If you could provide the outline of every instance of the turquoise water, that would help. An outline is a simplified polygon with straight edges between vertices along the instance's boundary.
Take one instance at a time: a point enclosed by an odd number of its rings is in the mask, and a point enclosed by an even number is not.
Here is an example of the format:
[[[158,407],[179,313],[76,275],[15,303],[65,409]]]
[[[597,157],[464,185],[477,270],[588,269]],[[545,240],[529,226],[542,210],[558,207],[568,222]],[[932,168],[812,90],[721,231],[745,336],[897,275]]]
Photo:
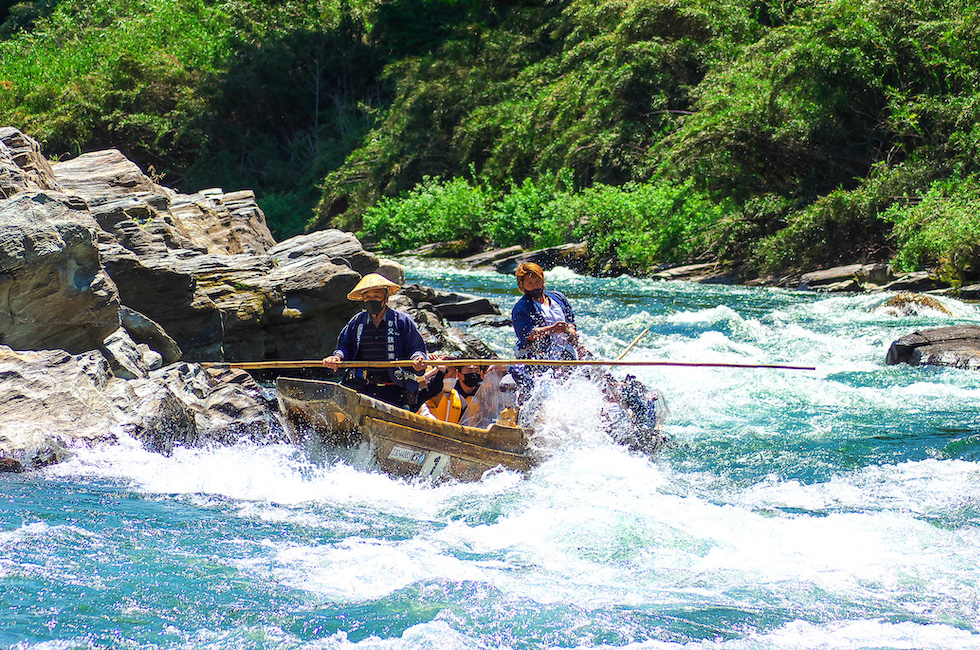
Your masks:
[[[659,367],[633,369],[642,380],[663,390],[672,411],[667,428],[677,446],[651,459],[615,445],[595,423],[602,396],[584,379],[556,394],[536,445],[547,457],[528,477],[495,472],[476,484],[432,486],[388,479],[359,457],[315,454],[283,444],[178,449],[170,458],[147,452],[133,441],[78,452],[74,460],[30,474],[0,475],[0,646],[27,648],[980,648],[980,372],[884,366],[886,346],[901,335],[923,327],[980,322],[977,306],[943,298],[953,317],[933,312],[900,318],[881,308],[888,296],[829,296],[788,291],[582,277],[558,268],[547,281],[571,296],[588,346],[603,356],[616,357],[643,328],[651,328],[627,359],[814,365],[816,372]],[[508,310],[517,297],[510,278],[413,262],[409,280],[490,296]],[[507,356],[513,337],[508,329],[471,329]]]

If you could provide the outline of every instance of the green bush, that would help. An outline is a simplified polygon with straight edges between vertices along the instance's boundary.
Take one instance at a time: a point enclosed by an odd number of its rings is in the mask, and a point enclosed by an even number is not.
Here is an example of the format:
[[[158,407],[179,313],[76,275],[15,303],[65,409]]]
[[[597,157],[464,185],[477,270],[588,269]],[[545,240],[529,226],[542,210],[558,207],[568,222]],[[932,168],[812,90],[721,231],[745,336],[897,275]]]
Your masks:
[[[927,165],[908,164],[890,167],[881,162],[856,190],[837,190],[787,215],[786,225],[777,232],[762,238],[748,258],[751,265],[764,271],[772,272],[809,269],[856,262],[884,262],[889,260],[894,252],[890,224],[882,215],[895,202],[901,203],[921,193],[941,171]]]
[[[555,246],[566,243],[572,235],[571,224],[557,206],[568,194],[571,183],[571,170],[563,170],[558,174],[546,174],[536,182],[529,178],[517,187],[513,186],[491,205],[491,221],[487,228],[487,234],[493,245],[500,247],[519,245],[535,248]]]
[[[693,188],[692,182],[682,183],[663,182],[646,184],[629,184],[622,188],[600,185],[583,192],[576,200],[579,215],[574,234],[588,242],[593,259],[612,269],[622,269],[637,275],[651,273],[658,265],[691,262],[708,251],[712,228],[734,209],[726,203],[719,204]]]
[[[894,262],[899,269],[907,271],[936,268],[942,278],[956,286],[960,286],[967,279],[975,278],[980,270],[980,187],[975,176],[963,181],[944,181],[935,183],[921,199],[909,204],[894,204],[885,213],[885,218],[894,224],[898,248]]]
[[[426,178],[418,187],[400,197],[383,199],[374,207],[368,209],[363,216],[363,233],[359,233],[388,251],[401,251],[428,243],[459,240],[471,240],[483,237],[484,225],[489,222],[488,200],[483,190],[460,178],[445,182],[432,178]]]

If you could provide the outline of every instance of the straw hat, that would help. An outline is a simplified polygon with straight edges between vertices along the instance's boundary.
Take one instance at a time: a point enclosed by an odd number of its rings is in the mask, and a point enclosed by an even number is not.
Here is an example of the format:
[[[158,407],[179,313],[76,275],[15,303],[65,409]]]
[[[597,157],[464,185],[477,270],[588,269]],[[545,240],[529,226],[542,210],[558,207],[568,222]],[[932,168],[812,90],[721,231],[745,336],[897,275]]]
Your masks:
[[[349,292],[347,296],[349,300],[363,300],[362,295],[364,291],[377,288],[382,288],[387,289],[389,295],[399,291],[401,287],[397,284],[377,273],[371,273],[362,277],[355,287]]]

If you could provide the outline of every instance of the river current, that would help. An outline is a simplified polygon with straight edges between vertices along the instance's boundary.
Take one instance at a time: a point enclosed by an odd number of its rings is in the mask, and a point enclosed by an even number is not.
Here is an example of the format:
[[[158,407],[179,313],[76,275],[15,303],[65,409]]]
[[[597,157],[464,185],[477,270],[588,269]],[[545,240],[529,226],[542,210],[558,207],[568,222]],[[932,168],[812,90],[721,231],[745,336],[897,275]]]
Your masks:
[[[585,277],[557,268],[547,283],[570,296],[586,344],[599,355],[615,359],[644,328],[651,328],[625,359],[816,366],[810,371],[655,366],[627,370],[664,393],[671,411],[666,429],[676,445],[651,458],[616,444],[595,422],[602,397],[588,381],[574,382],[555,396],[545,436],[550,455],[526,477],[500,471],[472,484],[428,485],[389,478],[356,458],[277,444],[180,449],[167,458],[130,441],[78,452],[69,462],[28,473],[0,475],[0,646],[20,648],[328,648],[402,649],[543,648],[853,649],[868,648],[976,649],[980,642],[980,372],[883,364],[889,342],[918,328],[980,322],[978,306],[941,297],[945,310],[900,317],[883,306],[889,295],[826,295],[783,290]],[[429,262],[410,262],[409,281],[491,297],[507,312],[518,297],[512,278]],[[472,328],[500,354],[510,357],[514,335],[509,328]]]

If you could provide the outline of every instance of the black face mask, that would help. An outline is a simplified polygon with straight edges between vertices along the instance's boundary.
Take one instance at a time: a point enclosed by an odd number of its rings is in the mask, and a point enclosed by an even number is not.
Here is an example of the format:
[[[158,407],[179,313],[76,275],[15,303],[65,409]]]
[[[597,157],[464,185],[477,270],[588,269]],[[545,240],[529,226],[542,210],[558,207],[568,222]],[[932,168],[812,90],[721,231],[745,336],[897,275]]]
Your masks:
[[[469,386],[478,387],[482,382],[482,378],[479,373],[473,372],[475,373],[465,373],[463,376],[463,380],[465,384]]]
[[[532,290],[526,291],[524,292],[526,296],[533,300],[540,299],[544,294],[544,288],[543,287]]]
[[[381,313],[384,307],[383,301],[375,300],[365,300],[365,307],[369,314],[373,315],[377,315]]]

